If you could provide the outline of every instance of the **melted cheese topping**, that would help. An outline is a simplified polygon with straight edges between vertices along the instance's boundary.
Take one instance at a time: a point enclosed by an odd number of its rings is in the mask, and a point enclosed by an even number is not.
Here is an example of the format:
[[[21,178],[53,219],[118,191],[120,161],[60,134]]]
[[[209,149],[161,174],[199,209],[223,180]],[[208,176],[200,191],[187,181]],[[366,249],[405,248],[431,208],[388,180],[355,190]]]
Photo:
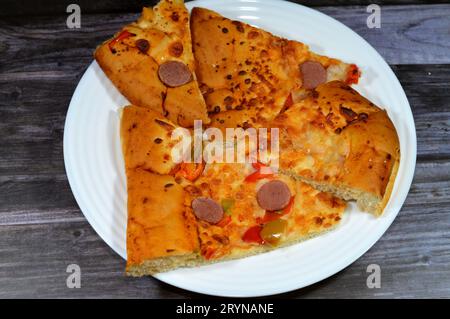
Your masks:
[[[318,182],[346,189],[350,188],[366,192],[381,199],[384,194],[391,172],[391,168],[398,154],[398,141],[394,127],[385,113],[349,87],[339,82],[331,82],[320,86],[316,90],[316,94],[294,105],[284,113],[279,115],[271,125],[280,129],[280,165],[283,169],[313,182]]]
[[[263,220],[267,212],[259,206],[255,195],[261,186],[272,179],[280,180],[286,183],[295,199],[291,211],[285,215],[280,215],[280,219],[287,220],[287,226],[278,244],[282,245],[315,235],[336,225],[340,220],[346,206],[344,202],[330,195],[322,193],[303,183],[284,175],[277,175],[254,182],[246,182],[244,178],[255,170],[246,164],[215,164],[208,165],[201,177],[195,183],[196,192],[194,196],[207,196],[220,203],[225,199],[234,201],[233,205],[226,212],[223,221],[215,226],[199,220],[198,228],[202,255],[208,259],[219,259],[223,257],[238,256],[262,244],[244,241],[242,237],[249,228],[267,223]]]
[[[207,105],[209,111],[214,113],[212,117],[212,125],[219,127],[232,127],[250,125],[258,128],[266,121],[272,120],[283,108],[290,93],[302,90],[303,81],[299,66],[306,61],[314,61],[319,63],[326,69],[330,68],[327,77],[346,81],[349,65],[338,60],[316,54],[310,51],[308,46],[300,42],[287,40],[241,22],[229,20],[212,11],[200,8],[194,8],[191,18],[192,22],[193,48],[198,67],[196,71],[200,82],[204,87],[204,94]],[[240,112],[240,116],[232,115],[235,110]]]

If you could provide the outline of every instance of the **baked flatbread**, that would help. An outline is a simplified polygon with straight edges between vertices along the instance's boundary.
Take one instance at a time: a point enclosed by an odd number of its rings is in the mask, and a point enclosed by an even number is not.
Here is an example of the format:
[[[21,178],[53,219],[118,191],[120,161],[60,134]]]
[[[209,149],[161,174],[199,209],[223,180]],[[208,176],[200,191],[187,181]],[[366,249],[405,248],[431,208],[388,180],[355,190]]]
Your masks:
[[[138,276],[244,257],[282,247],[319,235],[336,227],[342,219],[348,200],[356,200],[361,209],[380,215],[389,200],[400,160],[398,136],[387,113],[350,88],[348,84],[357,83],[360,74],[357,66],[313,53],[302,43],[283,39],[243,23],[227,19],[212,11],[198,8],[193,9],[191,24],[196,68],[191,51],[187,12],[182,1],[161,1],[153,10],[144,9],[143,16],[97,50],[96,58],[111,79],[135,105],[126,106],[121,113],[121,138],[127,178],[128,204],[127,248],[127,275]],[[189,127],[196,118],[208,123],[207,109],[212,120],[210,126],[222,128],[251,127],[278,128],[280,132],[279,168],[278,172],[262,163],[176,163],[172,157],[173,149],[182,140],[172,138],[174,131],[181,126]],[[198,87],[194,70],[198,76],[201,92]]]
[[[126,169],[131,169],[140,168],[160,174],[167,174],[175,168],[176,164],[172,161],[171,150],[176,142],[171,139],[172,133],[177,127],[162,115],[148,108],[133,106],[125,106],[122,112],[121,127],[121,140]]]
[[[330,192],[346,200],[356,200],[361,209],[380,215],[388,202],[396,176],[400,158],[399,140],[394,126],[385,111],[376,106],[344,83],[335,81],[318,86],[312,95],[296,104],[277,117],[271,125],[280,129],[280,170],[308,183],[321,190]]]
[[[191,28],[194,54],[197,65],[196,72],[212,121],[211,125],[221,128],[234,127],[263,126],[266,121],[270,121],[286,107],[304,98],[319,84],[334,80],[340,80],[349,83],[357,83],[360,74],[356,65],[345,63],[339,60],[315,54],[309,50],[308,46],[300,42],[288,40],[241,22],[228,19],[213,11],[202,8],[194,8],[191,17]]]
[[[170,270],[182,266],[192,266],[199,263],[199,244],[195,217],[184,205],[184,189],[176,183],[172,176],[156,174],[140,168],[133,169],[129,168],[127,172],[128,212],[127,235],[127,263],[126,270],[129,275],[137,276]]]
[[[206,261],[220,261],[244,257],[286,246],[308,239],[333,229],[338,225],[342,217],[346,206],[345,202],[329,194],[318,191],[304,183],[282,174],[274,174],[255,180],[249,177],[255,175],[255,169],[251,165],[239,164],[210,164],[194,184],[185,188],[188,192],[194,215],[198,216],[194,204],[196,198],[205,198],[210,199],[221,206],[224,212],[222,218],[216,224],[197,217],[201,257]],[[288,192],[283,204],[279,203],[280,198],[272,198],[277,191],[286,188]],[[267,205],[275,205],[276,210],[271,210]]]
[[[345,202],[333,196],[316,190],[306,184],[286,175],[261,173],[262,163],[202,164],[187,163],[177,164],[166,158],[174,144],[168,134],[177,126],[167,120],[163,121],[158,113],[144,107],[128,106],[122,111],[121,136],[126,169],[128,201],[127,252],[127,274],[137,276],[171,270],[180,267],[187,267],[252,255],[295,243],[333,229],[339,222],[346,206]]]
[[[202,120],[205,124],[209,123],[205,103],[198,87],[195,74],[195,64],[192,50],[189,23],[189,14],[182,0],[162,0],[153,8],[143,8],[142,15],[137,21],[126,26],[111,39],[99,46],[95,52],[95,58],[105,73],[124,96],[133,104],[151,109],[165,116],[175,123],[185,127],[193,126],[193,120]]]

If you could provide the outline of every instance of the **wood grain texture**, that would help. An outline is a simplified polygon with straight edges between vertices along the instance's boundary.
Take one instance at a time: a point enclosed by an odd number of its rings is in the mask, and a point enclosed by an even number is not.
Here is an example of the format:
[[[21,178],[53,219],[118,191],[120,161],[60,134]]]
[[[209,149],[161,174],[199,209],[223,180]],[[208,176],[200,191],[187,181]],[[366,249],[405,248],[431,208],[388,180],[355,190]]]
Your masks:
[[[375,47],[390,64],[439,64],[450,63],[450,4],[445,5],[409,6],[385,6],[381,9],[381,29],[369,29],[366,24],[368,14],[365,7],[321,7],[317,9],[335,18],[348,26],[359,34]],[[35,54],[47,59],[47,72],[53,71],[55,67],[65,63],[65,57],[91,58],[93,48],[116,32],[125,24],[136,19],[139,14],[82,14],[81,29],[67,29],[65,15],[41,17],[37,16],[24,18],[20,17],[5,17],[0,22],[0,48],[1,60],[13,62],[3,66],[6,72],[33,71],[34,65],[26,63],[28,59],[33,58]],[[59,68],[60,72],[64,72],[64,68]]]
[[[414,183],[409,196],[400,214],[384,236],[362,257],[349,267],[333,277],[310,287],[278,296],[298,298],[363,298],[450,297],[450,235],[447,230],[450,223],[450,165],[448,161],[418,163]],[[123,277],[124,261],[111,250],[95,233],[86,221],[69,217],[65,220],[27,223],[0,226],[0,297],[100,297],[105,298],[134,297],[161,298],[184,297],[199,297],[200,295],[192,293],[166,285],[153,278],[134,279]],[[379,264],[382,270],[382,289],[367,289],[366,284],[366,266],[374,263]],[[79,264],[82,272],[81,289],[68,289],[64,283],[67,277],[66,268],[71,263]],[[51,210],[57,215],[66,214],[68,207]],[[71,197],[68,189],[64,196]],[[50,191],[53,187],[47,186]]]
[[[0,293],[0,297],[147,297],[152,298],[199,297],[199,295],[166,285],[153,278],[134,279],[123,277],[124,262],[98,237],[82,215],[71,193],[64,168],[62,142],[65,116],[70,99],[81,76],[92,59],[92,52],[96,45],[112,34],[123,24],[134,19],[136,14],[95,14],[83,16],[81,31],[65,29],[65,15],[40,17],[9,17],[0,19]],[[316,285],[279,296],[297,298],[315,298],[450,297],[450,132],[450,64],[448,52],[448,41],[450,5],[386,7],[387,16],[385,22],[395,36],[395,41],[391,40],[388,31],[370,33],[360,15],[364,7],[334,8],[319,8],[351,26],[372,43],[392,63],[392,67],[404,87],[414,114],[418,140],[418,161],[413,185],[402,211],[384,236],[361,258],[342,272]],[[366,266],[372,263],[380,264],[382,271],[382,289],[368,289],[366,285]],[[78,263],[82,270],[82,289],[68,289],[66,285],[66,266],[72,263]],[[408,55],[412,47],[417,54],[412,57]],[[435,56],[430,60],[428,52]]]
[[[110,13],[133,12],[139,12],[143,6],[151,6],[157,3],[159,0],[129,0],[125,1],[117,0],[103,0],[99,1],[83,0],[74,1],[70,0],[2,0],[2,9],[0,12],[0,16],[47,15],[60,15],[65,13],[68,5],[76,2],[80,7],[83,13]],[[288,0],[288,1],[312,7],[325,6],[336,6],[367,5],[371,4],[386,5],[425,4],[449,3],[447,0],[434,0],[430,1],[424,0]],[[185,0],[187,3],[189,0]]]
[[[353,7],[349,8],[333,7],[317,8],[322,12],[334,18],[343,23],[359,34],[377,50],[389,64],[415,64],[450,63],[450,11],[450,4],[440,5],[420,6],[416,5],[402,6],[382,6],[381,11],[381,28],[369,29],[366,24],[368,14],[365,7]]]

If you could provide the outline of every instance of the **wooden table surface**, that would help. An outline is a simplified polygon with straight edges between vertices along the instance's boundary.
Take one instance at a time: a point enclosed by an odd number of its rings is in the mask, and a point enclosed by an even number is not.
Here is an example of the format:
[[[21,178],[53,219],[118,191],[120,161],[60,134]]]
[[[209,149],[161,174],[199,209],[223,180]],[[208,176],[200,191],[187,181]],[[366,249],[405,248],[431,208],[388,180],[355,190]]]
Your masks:
[[[101,297],[194,298],[200,295],[169,286],[152,278],[135,279],[124,277],[124,261],[108,247],[87,222],[73,197],[64,168],[63,141],[64,122],[70,99],[81,76],[92,60],[92,53],[97,44],[110,36],[124,24],[136,18],[142,1],[78,1],[82,9],[81,29],[67,29],[65,7],[74,1],[44,0],[40,2],[4,0],[0,17],[0,278],[0,298],[43,297]],[[361,258],[341,272],[315,285],[278,296],[292,298],[405,298],[450,297],[450,4],[437,0],[432,4],[420,4],[426,1],[375,1],[381,4],[381,29],[369,29],[366,25],[366,5],[373,1],[351,1],[311,0],[303,2],[339,20],[361,35],[376,48],[391,66],[405,89],[414,115],[418,141],[417,168],[409,195],[399,215],[383,237]],[[77,263],[82,269],[82,289],[66,288],[66,266]],[[366,285],[366,267],[372,263],[381,265],[381,289],[368,289]]]

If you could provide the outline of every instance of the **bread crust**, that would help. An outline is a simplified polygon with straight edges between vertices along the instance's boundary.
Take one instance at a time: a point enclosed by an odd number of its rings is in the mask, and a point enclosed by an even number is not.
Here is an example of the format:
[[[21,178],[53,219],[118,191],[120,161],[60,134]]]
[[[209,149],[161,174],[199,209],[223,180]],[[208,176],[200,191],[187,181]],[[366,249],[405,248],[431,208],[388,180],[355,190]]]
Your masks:
[[[126,274],[133,276],[138,276],[165,271],[192,264],[197,262],[199,247],[196,222],[191,210],[185,206],[186,194],[182,186],[178,184],[170,173],[176,165],[172,160],[171,151],[174,142],[171,137],[172,131],[177,127],[159,113],[147,108],[130,105],[122,110],[120,132],[127,179],[127,208],[128,212],[127,235],[127,261]]]

